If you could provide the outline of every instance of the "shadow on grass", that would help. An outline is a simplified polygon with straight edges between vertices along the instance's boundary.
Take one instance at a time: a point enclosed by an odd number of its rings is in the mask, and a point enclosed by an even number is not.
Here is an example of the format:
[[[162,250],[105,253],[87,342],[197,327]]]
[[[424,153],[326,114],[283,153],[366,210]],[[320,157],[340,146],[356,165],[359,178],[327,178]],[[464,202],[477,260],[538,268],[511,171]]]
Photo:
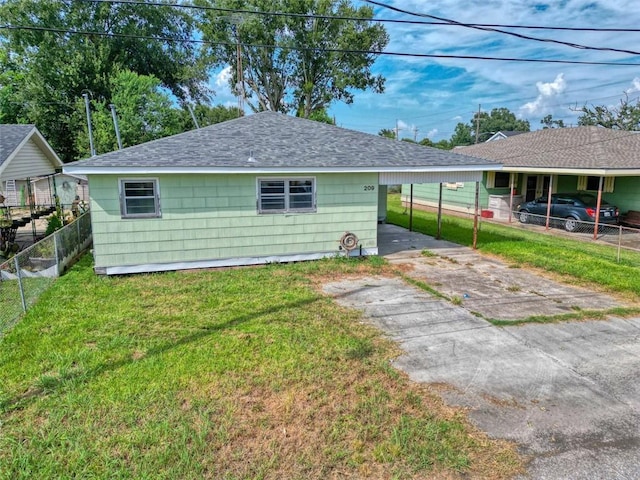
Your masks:
[[[24,393],[5,399],[0,399],[0,412],[8,412],[24,408],[35,399],[52,393],[63,388],[69,382],[85,383],[105,373],[113,371],[138,361],[130,356],[127,358],[106,363],[85,371],[75,371],[55,377],[47,377],[46,381],[40,380],[45,386],[32,387]],[[321,297],[314,297],[306,300],[302,300],[289,304],[271,307],[235,318],[221,324],[202,327],[202,331],[188,335],[173,342],[151,348],[146,351],[145,358],[163,354],[176,348],[196,342],[222,330],[227,330],[263,316],[279,312],[285,309],[298,308],[309,305],[321,300]],[[362,352],[355,354],[360,356]]]

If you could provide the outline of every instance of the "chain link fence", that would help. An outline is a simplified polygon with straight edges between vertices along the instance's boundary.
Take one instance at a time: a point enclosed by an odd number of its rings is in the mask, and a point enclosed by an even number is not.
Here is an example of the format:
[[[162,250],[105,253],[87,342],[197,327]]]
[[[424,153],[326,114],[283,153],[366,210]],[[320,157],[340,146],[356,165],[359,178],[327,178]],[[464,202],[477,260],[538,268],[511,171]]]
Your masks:
[[[578,239],[591,239],[600,241],[604,243],[610,244],[618,247],[618,257],[619,259],[621,249],[640,250],[640,229],[622,225],[615,223],[599,223],[596,231],[596,226],[595,222],[583,221],[573,218],[549,217],[548,221],[546,215],[535,215],[530,213],[513,211],[513,222],[523,225],[535,225],[540,226],[546,229],[547,227],[563,231],[572,237]]]
[[[595,222],[589,222],[565,218],[549,217],[549,232],[554,234],[578,240],[591,241],[595,240],[616,247],[618,251],[617,256],[619,262],[622,249],[640,251],[640,229],[615,223],[599,223],[597,232],[594,236]],[[547,215],[537,215],[515,211],[515,206],[513,211],[508,208],[501,208],[481,209],[480,213],[481,221],[491,222],[543,232],[547,231]],[[475,205],[463,202],[457,203],[449,201],[442,209],[443,215],[456,216],[472,220],[474,216]],[[430,204],[422,204],[415,202],[413,208],[436,212],[438,207]],[[403,204],[408,210],[409,204],[403,198]]]
[[[76,220],[0,264],[0,335],[17,321],[20,317],[51,285],[91,244],[92,238],[90,214],[86,213]]]

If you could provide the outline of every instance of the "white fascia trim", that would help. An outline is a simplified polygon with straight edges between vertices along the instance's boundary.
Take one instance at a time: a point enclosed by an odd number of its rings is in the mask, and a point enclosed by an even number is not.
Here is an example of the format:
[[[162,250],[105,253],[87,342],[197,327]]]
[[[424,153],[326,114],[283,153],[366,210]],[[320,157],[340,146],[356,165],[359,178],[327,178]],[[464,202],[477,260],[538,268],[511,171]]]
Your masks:
[[[636,169],[587,168],[561,168],[512,167],[506,166],[503,171],[518,173],[541,174],[567,175],[586,176],[640,176],[640,168]]]
[[[182,262],[177,262],[157,264],[145,264],[104,267],[96,267],[94,271],[98,274],[115,275],[121,275],[141,273],[148,273],[172,271],[198,269],[260,265],[274,263],[286,263],[304,261],[309,261],[344,255],[344,253],[333,251],[329,252],[321,252],[304,254],[258,257],[243,257],[213,260]],[[362,256],[378,255],[378,247],[371,248],[362,248]],[[353,257],[360,256],[360,249],[356,249],[351,251],[349,256]]]
[[[261,175],[304,174],[335,173],[370,173],[393,172],[421,173],[428,172],[460,172],[495,171],[504,169],[501,164],[489,164],[487,165],[436,166],[380,167],[292,167],[258,168],[216,167],[151,167],[147,168],[139,167],[99,167],[63,166],[63,173],[71,175],[132,175],[151,174],[155,175],[162,174],[238,174]]]

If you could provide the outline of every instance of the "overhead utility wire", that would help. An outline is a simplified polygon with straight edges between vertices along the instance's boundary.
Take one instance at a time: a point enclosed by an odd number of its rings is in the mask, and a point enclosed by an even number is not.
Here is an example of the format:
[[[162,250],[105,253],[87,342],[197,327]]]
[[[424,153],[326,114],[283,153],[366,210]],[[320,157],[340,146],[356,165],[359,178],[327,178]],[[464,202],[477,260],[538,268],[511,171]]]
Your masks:
[[[342,49],[332,49],[316,47],[288,46],[289,49],[299,51],[317,51],[333,53],[342,53],[365,54],[402,57],[425,58],[438,58],[491,61],[506,61],[528,63],[542,63],[588,65],[627,66],[639,67],[640,63],[565,60],[549,59],[535,59],[508,57],[500,57],[457,55],[431,54],[364,50]],[[221,46],[238,46],[236,42],[215,42],[193,39],[178,39],[170,37],[163,37],[123,34],[92,31],[84,31],[43,27],[7,25],[1,25],[0,29],[17,30],[44,31],[65,34],[74,34],[92,36],[98,36],[114,38],[124,38],[181,43],[194,43]],[[282,48],[274,45],[240,43],[239,45],[245,47],[271,49]]]
[[[596,47],[583,45],[570,42],[566,42],[553,39],[533,37],[513,32],[494,28],[483,27],[472,24],[464,23],[445,18],[422,13],[414,12],[396,7],[380,2],[372,0],[361,0],[365,2],[401,13],[414,16],[430,18],[442,21],[454,25],[483,31],[499,33],[516,37],[522,39],[548,43],[553,43],[567,46],[573,48],[585,50],[607,51],[619,53],[625,53],[633,55],[640,55],[640,52],[631,50],[621,49],[606,47]]]
[[[279,16],[299,18],[318,19],[332,19],[352,21],[370,21],[384,23],[390,23],[424,25],[489,27],[500,28],[529,29],[567,31],[606,32],[635,33],[640,32],[640,28],[607,28],[585,27],[565,27],[499,24],[482,24],[478,23],[462,24],[456,24],[449,21],[429,21],[375,18],[325,15],[291,13],[279,12],[271,12],[255,10],[248,10],[174,3],[147,2],[138,0],[81,0],[87,3],[103,3],[159,6],[190,9],[218,11],[225,13],[254,15],[265,16]]]

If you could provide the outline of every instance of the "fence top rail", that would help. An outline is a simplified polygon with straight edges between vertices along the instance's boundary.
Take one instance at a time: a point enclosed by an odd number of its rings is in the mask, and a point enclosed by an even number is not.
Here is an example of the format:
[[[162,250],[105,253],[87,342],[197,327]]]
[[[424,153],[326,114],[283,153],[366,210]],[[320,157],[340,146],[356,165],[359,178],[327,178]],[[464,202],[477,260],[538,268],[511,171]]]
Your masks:
[[[30,255],[38,246],[47,241],[53,241],[54,236],[64,234],[64,232],[72,228],[76,228],[76,222],[85,221],[91,217],[86,217],[91,213],[87,211],[88,212],[83,213],[71,222],[47,236],[39,240],[35,243],[18,252],[13,256],[5,260],[0,263],[0,270],[11,268],[12,262],[14,261],[14,257],[22,258]]]

